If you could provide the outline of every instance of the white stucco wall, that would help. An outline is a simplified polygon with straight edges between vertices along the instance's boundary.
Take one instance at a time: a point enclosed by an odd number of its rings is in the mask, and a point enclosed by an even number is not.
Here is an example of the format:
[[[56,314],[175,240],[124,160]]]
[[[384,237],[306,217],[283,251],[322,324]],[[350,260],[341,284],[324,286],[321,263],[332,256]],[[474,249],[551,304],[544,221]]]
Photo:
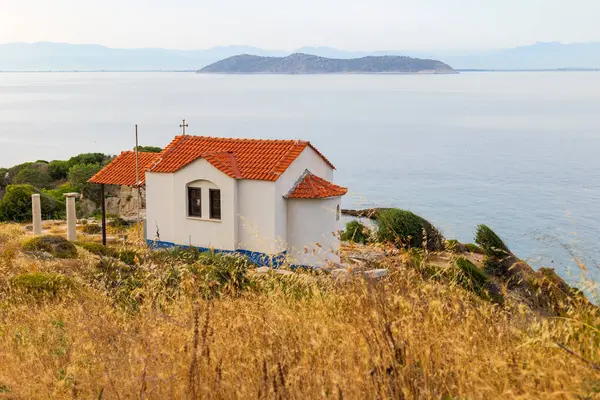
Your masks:
[[[340,262],[339,252],[340,242],[337,233],[337,225],[336,210],[340,203],[341,197],[324,199],[287,199],[288,205],[287,225],[288,229],[288,256],[292,265],[298,265],[322,267],[329,261]]]
[[[275,183],[270,181],[248,180],[240,180],[238,183],[239,207],[239,248],[244,250],[255,251],[270,254],[275,254],[280,252],[276,242],[275,229],[275,215],[273,211],[275,207]]]
[[[188,245],[226,250],[237,250],[238,234],[238,215],[237,192],[238,182],[220,171],[203,159],[199,159],[173,174],[155,173],[146,173],[147,199],[147,222],[149,239],[153,239],[154,225],[158,225],[160,229],[160,241],[182,245]],[[202,204],[202,218],[188,217],[187,185],[201,188]],[[210,220],[209,215],[209,188],[218,188],[221,192],[221,220]]]
[[[168,239],[173,238],[173,229],[174,225],[173,216],[173,181],[173,174],[152,173],[146,172],[146,239],[168,241]],[[156,236],[158,231],[159,237]]]
[[[334,169],[325,162],[322,157],[311,148],[307,146],[302,152],[278,179],[275,183],[275,234],[278,240],[281,251],[285,251],[288,232],[287,222],[288,216],[288,205],[287,201],[284,197],[296,183],[299,178],[307,169],[315,175],[332,182],[334,177]]]

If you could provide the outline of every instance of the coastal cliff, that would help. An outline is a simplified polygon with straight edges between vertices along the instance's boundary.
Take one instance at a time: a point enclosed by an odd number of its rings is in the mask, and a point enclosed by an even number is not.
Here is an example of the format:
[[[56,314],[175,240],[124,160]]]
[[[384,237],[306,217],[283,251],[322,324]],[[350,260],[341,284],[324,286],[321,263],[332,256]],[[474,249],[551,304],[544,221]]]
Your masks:
[[[374,56],[351,59],[334,59],[305,54],[298,53],[283,57],[263,57],[245,54],[230,57],[207,66],[199,70],[198,73],[249,74],[332,74],[346,73],[367,74],[452,74],[457,73],[452,67],[440,61],[399,56]]]

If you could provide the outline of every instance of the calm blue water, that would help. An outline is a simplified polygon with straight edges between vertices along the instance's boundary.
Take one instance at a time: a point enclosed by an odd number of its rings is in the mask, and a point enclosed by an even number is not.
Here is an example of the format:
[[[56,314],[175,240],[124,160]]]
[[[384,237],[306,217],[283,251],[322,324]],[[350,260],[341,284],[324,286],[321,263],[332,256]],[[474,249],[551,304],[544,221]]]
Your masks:
[[[496,230],[519,256],[530,259],[533,264],[554,266],[566,276],[566,268],[574,263],[558,243],[567,244],[592,267],[600,262],[600,73],[470,73],[442,76],[213,76],[182,73],[96,73],[0,74],[0,166],[9,166],[26,160],[67,158],[79,152],[96,151],[114,153],[133,146],[133,124],[139,124],[142,144],[164,146],[179,130],[180,118],[188,119],[190,134],[266,138],[300,138],[310,140],[338,166],[336,180],[352,190],[344,201],[347,207],[396,206],[412,210],[438,225],[447,237],[471,241],[477,223],[486,223]]]

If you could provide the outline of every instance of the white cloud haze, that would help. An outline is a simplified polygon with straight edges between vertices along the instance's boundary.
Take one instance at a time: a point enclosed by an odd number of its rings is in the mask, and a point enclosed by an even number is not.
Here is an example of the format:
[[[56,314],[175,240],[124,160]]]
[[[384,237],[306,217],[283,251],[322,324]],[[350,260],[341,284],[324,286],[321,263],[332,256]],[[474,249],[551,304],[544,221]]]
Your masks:
[[[541,41],[583,42],[600,40],[600,0],[308,0],[208,0],[0,0],[0,43],[46,41],[77,43],[97,43],[112,47],[155,47],[189,49],[200,49],[221,45],[243,44],[275,49],[289,50],[302,46],[320,45],[352,50],[396,49],[401,50],[455,50],[512,47]]]

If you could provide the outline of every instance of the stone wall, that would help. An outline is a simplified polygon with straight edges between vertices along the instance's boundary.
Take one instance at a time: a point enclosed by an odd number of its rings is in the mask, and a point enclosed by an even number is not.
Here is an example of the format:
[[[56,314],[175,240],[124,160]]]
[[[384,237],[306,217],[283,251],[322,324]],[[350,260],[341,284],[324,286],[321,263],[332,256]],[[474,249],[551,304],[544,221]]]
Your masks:
[[[117,215],[126,220],[134,220],[137,215],[137,206],[138,190],[134,188],[126,186],[111,186],[105,186],[105,192],[106,210],[107,214]],[[96,210],[100,208],[100,205],[89,199],[84,198],[79,203],[79,212],[82,217],[88,216]],[[140,210],[145,214],[146,200],[146,193],[145,188],[140,188]]]

